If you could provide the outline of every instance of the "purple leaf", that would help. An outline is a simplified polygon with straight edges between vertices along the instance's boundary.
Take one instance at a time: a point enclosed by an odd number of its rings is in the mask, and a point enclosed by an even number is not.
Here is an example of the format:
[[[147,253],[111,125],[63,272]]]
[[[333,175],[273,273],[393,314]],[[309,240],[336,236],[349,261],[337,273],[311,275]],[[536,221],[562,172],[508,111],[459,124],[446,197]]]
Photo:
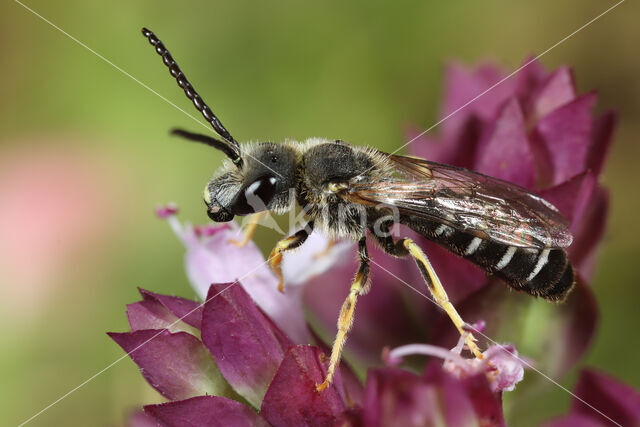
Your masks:
[[[528,139],[526,134],[524,120],[521,109],[516,99],[512,98],[505,105],[495,122],[494,127],[488,139],[481,146],[475,168],[478,172],[509,181],[524,187],[531,187],[535,183],[536,173],[534,159],[530,149]]]
[[[211,355],[197,338],[185,332],[171,333],[166,330],[139,330],[134,332],[124,333],[109,333],[108,335],[127,352],[140,369],[146,380],[165,397],[172,400],[178,400],[204,394],[229,395],[231,391],[228,385],[222,377]]]
[[[257,306],[241,286],[229,283],[211,286],[204,309],[202,327],[202,340],[217,362],[221,372],[234,390],[255,407],[259,407],[267,388],[283,358],[286,348],[293,344]]]
[[[267,423],[249,407],[239,402],[219,396],[199,396],[184,400],[154,405],[148,405],[144,407],[145,413],[153,417],[160,425],[192,427],[208,426],[215,427],[243,427],[247,426],[266,427]]]
[[[326,374],[326,369],[323,362],[326,359],[321,350],[316,347],[299,345],[288,350],[262,402],[261,411],[262,416],[270,423],[277,426],[285,425],[306,426],[314,426],[333,425],[339,415],[344,411],[345,407],[341,398],[335,387],[335,383],[327,389],[321,392],[316,391],[315,386],[323,381]]]

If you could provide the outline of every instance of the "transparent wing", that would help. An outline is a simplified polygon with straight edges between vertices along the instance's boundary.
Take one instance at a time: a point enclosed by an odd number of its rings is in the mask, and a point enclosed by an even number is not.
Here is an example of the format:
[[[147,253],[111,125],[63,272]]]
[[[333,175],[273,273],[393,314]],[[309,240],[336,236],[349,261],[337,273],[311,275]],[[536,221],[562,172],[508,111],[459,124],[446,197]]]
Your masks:
[[[346,196],[353,201],[366,204],[381,204],[397,207],[401,214],[416,216],[441,223],[477,236],[514,246],[539,248],[550,247],[567,247],[573,242],[566,220],[553,205],[525,189],[504,181],[464,169],[428,161],[423,159],[385,154],[393,171],[392,175],[373,182],[357,178],[349,183]]]

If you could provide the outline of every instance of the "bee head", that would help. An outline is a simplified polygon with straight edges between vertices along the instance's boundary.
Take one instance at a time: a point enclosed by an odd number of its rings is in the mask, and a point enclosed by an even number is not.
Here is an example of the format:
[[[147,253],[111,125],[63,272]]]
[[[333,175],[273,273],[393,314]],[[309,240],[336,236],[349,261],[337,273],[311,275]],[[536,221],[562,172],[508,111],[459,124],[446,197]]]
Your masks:
[[[281,212],[290,204],[289,190],[292,186],[295,167],[295,155],[290,148],[269,143],[263,143],[248,147],[246,151],[241,152],[239,144],[233,137],[190,83],[166,47],[151,30],[143,27],[142,34],[155,49],[156,53],[161,56],[171,75],[190,100],[221,139],[177,129],[172,131],[173,134],[192,141],[200,142],[223,152],[230,160],[217,175],[207,185],[204,192],[204,199],[209,217],[215,222],[226,222],[232,220],[235,215],[245,215],[271,209]]]
[[[248,146],[241,167],[237,167],[228,162],[222,169],[206,186],[203,194],[208,215],[213,221],[220,222],[230,221],[235,215],[242,216],[268,210],[273,210],[279,213],[287,210],[291,203],[291,195],[289,189],[293,187],[296,162],[296,155],[294,150],[287,146],[267,142]]]

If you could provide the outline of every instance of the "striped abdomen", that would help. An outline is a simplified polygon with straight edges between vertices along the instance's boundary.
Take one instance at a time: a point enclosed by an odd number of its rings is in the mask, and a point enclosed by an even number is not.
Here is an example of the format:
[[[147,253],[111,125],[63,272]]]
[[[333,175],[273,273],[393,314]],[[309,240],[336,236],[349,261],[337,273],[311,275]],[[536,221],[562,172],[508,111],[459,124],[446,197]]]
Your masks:
[[[469,260],[477,265],[501,278],[516,289],[551,300],[560,300],[564,299],[573,286],[574,280],[573,270],[568,258],[566,251],[560,248],[550,248],[540,249],[516,247],[493,241],[476,237],[471,234],[459,231],[447,225],[434,222],[422,220],[418,222],[408,221],[407,225],[422,235],[442,245],[451,251]]]

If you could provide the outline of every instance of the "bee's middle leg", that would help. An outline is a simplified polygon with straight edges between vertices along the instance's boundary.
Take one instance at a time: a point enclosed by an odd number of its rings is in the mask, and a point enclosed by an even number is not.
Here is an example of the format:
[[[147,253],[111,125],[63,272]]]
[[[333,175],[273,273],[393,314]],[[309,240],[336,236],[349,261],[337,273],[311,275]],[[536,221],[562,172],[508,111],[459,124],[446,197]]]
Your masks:
[[[369,258],[366,246],[366,237],[362,237],[359,241],[359,252],[360,265],[353,281],[348,295],[341,309],[337,325],[338,331],[333,344],[328,370],[324,381],[316,386],[317,391],[322,391],[328,387],[331,383],[336,369],[340,361],[342,350],[347,338],[347,335],[353,323],[355,307],[358,296],[367,293],[370,287],[369,266]]]
[[[313,228],[313,222],[309,222],[305,227],[294,234],[283,239],[278,242],[270,254],[268,260],[270,267],[277,277],[279,281],[278,288],[279,292],[284,292],[284,279],[281,266],[283,254],[283,252],[297,248],[305,242]]]
[[[482,359],[483,355],[476,343],[475,337],[468,331],[464,329],[465,323],[449,299],[444,288],[427,257],[422,250],[413,240],[406,238],[396,241],[393,240],[391,236],[385,237],[380,237],[373,233],[385,252],[397,257],[401,257],[409,255],[414,259],[427,286],[435,301],[448,315],[461,335],[466,337],[465,341],[468,348],[477,358]]]

